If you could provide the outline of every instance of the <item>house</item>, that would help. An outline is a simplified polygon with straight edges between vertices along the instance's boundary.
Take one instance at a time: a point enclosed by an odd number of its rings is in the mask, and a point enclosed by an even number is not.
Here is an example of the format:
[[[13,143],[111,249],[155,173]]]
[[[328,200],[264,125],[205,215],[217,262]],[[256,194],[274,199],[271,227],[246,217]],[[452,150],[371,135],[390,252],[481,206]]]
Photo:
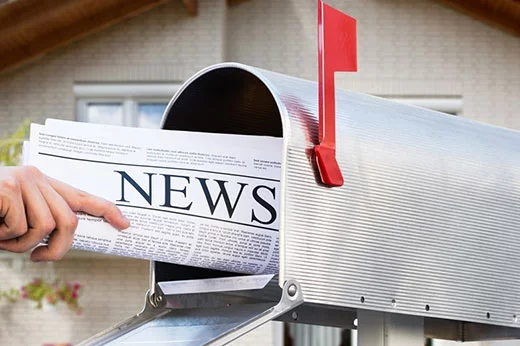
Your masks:
[[[41,123],[48,117],[136,126],[157,126],[165,105],[182,82],[203,67],[223,61],[236,61],[312,80],[316,79],[316,6],[314,0],[137,0],[133,1],[115,0],[94,1],[90,0],[0,0],[0,123],[2,132],[12,131],[24,118]],[[358,19],[358,73],[339,74],[337,86],[424,106],[496,125],[520,129],[520,4],[514,0],[330,0],[330,4],[347,12]],[[35,310],[28,302],[14,304],[0,303],[0,345],[35,345],[77,342],[139,311],[143,304],[147,285],[148,263],[144,261],[73,252],[59,263],[32,264],[23,256],[0,254],[0,289],[20,286],[37,275],[47,279],[62,278],[84,284],[81,302],[85,309],[82,316],[75,316],[62,307]],[[245,345],[281,345],[280,326],[267,325],[237,343]],[[338,336],[338,331],[323,334]]]

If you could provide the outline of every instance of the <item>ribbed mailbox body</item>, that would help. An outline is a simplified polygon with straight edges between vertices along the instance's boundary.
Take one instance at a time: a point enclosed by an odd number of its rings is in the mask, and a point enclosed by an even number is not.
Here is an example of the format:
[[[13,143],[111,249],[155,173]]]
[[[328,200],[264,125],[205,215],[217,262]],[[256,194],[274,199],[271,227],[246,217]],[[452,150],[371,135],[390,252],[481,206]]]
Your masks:
[[[330,188],[320,184],[312,149],[318,142],[317,83],[237,64],[222,64],[203,70],[186,83],[169,105],[163,124],[165,129],[280,136],[284,136],[280,244],[280,280],[295,279],[301,283],[305,301],[309,302],[504,325],[516,325],[513,318],[520,310],[520,133],[421,108],[399,104],[371,96],[340,90],[336,94],[337,158],[346,183],[340,188]]]
[[[321,184],[313,152],[318,140],[317,83],[234,63],[225,63],[206,68],[189,79],[174,97],[165,111],[163,129],[221,133],[277,136],[284,138],[281,184],[282,192],[281,208],[279,285],[291,279],[299,283],[305,305],[318,309],[336,308],[352,311],[363,309],[426,317],[425,328],[435,329],[447,338],[465,340],[486,338],[483,327],[470,336],[469,330],[450,325],[449,321],[490,327],[488,335],[501,331],[513,338],[520,307],[520,132],[488,125],[463,118],[343,90],[336,90],[337,159],[345,180],[344,186],[331,188]],[[211,272],[156,263],[152,270],[152,283],[171,280],[212,276]]]

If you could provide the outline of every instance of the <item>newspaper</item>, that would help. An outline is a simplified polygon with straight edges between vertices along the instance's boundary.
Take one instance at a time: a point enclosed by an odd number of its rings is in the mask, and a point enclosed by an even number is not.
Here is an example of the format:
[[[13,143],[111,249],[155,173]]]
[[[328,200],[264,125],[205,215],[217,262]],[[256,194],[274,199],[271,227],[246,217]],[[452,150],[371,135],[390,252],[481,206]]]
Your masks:
[[[24,154],[24,162],[37,167],[47,175],[114,202],[131,222],[131,228],[119,232],[101,218],[78,213],[79,223],[72,246],[76,249],[249,274],[272,274],[278,271],[278,240],[282,138],[144,129],[82,123],[48,119],[45,125],[32,124],[29,143]]]

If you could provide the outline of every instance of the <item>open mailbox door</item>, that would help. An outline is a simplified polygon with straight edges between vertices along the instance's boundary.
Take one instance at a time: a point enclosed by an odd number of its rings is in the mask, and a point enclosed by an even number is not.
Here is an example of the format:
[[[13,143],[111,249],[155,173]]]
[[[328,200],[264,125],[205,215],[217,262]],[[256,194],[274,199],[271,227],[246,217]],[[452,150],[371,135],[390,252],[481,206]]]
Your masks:
[[[206,68],[187,81],[174,97],[165,111],[162,125],[164,129],[283,137],[279,247],[279,275],[274,277],[239,277],[235,274],[152,262],[150,288],[145,309],[141,314],[87,341],[81,345],[129,345],[147,342],[157,345],[192,345],[223,344],[271,319],[352,328],[354,319],[359,318],[359,329],[368,324],[365,312],[409,317],[421,336],[465,341],[519,337],[520,291],[520,214],[520,132],[484,124],[417,107],[409,106],[370,96],[341,90],[336,91],[337,160],[344,177],[344,186],[331,188],[321,184],[313,149],[318,142],[317,83],[234,63],[225,63]]]
[[[155,345],[176,345],[189,346],[213,344],[225,344],[255,328],[290,311],[303,302],[300,288],[297,283],[289,281],[283,291],[279,288],[277,279],[273,280],[273,275],[262,275],[258,276],[247,276],[160,282],[156,287],[159,291],[147,294],[145,309],[139,314],[116,326],[85,341],[82,345],[129,345],[147,343]]]

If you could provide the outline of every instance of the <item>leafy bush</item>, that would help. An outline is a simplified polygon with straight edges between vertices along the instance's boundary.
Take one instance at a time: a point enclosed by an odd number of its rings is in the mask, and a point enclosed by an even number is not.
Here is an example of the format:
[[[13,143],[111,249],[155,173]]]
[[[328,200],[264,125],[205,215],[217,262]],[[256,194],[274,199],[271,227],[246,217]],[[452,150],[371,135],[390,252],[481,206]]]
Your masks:
[[[27,137],[30,127],[30,120],[25,120],[14,132],[4,139],[0,140],[0,166],[14,166],[19,164],[21,158],[23,142]]]

